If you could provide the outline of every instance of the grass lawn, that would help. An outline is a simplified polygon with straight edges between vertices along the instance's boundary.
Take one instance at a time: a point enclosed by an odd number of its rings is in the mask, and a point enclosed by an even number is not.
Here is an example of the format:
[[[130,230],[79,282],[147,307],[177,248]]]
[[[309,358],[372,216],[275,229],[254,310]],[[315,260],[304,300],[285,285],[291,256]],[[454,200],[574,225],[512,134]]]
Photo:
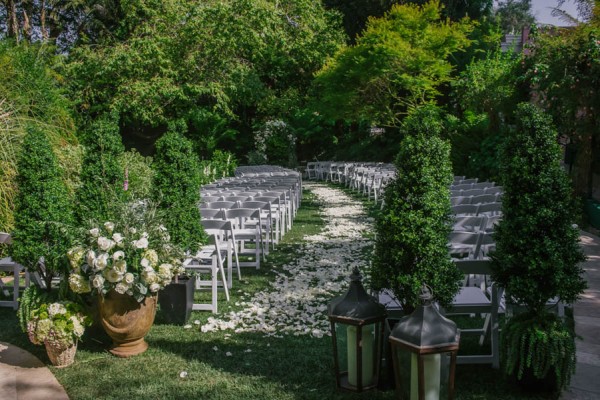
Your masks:
[[[118,359],[106,351],[111,341],[103,332],[89,332],[79,346],[74,366],[63,369],[50,368],[73,400],[84,399],[334,399],[395,399],[393,391],[381,391],[369,392],[361,395],[336,391],[335,384],[331,340],[328,336],[321,338],[287,335],[282,338],[265,337],[262,333],[201,332],[195,324],[191,329],[165,324],[159,313],[154,324],[146,339],[150,346],[147,352],[130,359]],[[243,269],[242,283],[235,280],[230,303],[220,298],[219,307],[221,313],[241,308],[235,304],[245,300],[248,295],[268,288],[277,271],[273,266],[280,266],[297,257],[302,257],[301,244],[303,236],[319,233],[324,224],[318,213],[319,205],[311,193],[305,191],[303,202],[291,231],[258,271],[248,268]],[[456,399],[532,399],[544,397],[526,396],[504,379],[500,372],[484,365],[465,366],[459,365],[456,379]],[[31,352],[45,362],[49,363],[44,347],[32,345],[20,330],[15,312],[11,309],[0,308],[0,341],[10,342]],[[474,339],[461,341],[462,351],[475,352],[480,350]],[[202,325],[213,315],[208,312],[193,312],[190,322],[198,320]],[[378,209],[368,205],[370,214]],[[180,377],[181,372],[187,372],[187,377]],[[361,202],[363,197],[354,197]]]

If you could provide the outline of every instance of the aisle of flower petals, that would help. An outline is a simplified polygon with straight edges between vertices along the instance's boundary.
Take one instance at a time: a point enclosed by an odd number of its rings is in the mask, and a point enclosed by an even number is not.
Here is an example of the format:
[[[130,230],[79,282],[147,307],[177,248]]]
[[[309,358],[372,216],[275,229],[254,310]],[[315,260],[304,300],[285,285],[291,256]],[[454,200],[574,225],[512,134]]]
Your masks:
[[[369,264],[365,257],[373,243],[363,235],[373,230],[373,220],[367,217],[366,211],[361,204],[338,189],[321,184],[308,182],[303,187],[314,194],[319,205],[321,217],[325,220],[325,227],[319,234],[305,237],[295,260],[288,264],[276,267],[275,272],[276,276],[269,290],[243,296],[246,300],[241,302],[242,310],[228,313],[221,318],[212,317],[200,328],[204,332],[222,330],[232,330],[236,332],[260,332],[268,336],[280,337],[284,334],[321,336],[329,334],[329,325],[326,315],[327,303],[335,296],[341,294],[347,287],[349,273],[355,265],[362,269]]]

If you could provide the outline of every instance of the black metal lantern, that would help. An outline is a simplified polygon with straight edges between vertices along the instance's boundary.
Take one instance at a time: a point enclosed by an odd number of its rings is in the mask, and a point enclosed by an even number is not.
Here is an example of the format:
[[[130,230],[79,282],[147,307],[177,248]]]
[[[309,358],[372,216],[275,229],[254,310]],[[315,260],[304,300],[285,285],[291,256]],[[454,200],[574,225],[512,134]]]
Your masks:
[[[351,275],[350,287],[346,294],[333,300],[328,307],[328,316],[331,324],[336,380],[338,388],[359,392],[377,387],[381,360],[381,351],[383,340],[383,326],[386,315],[384,306],[376,301],[372,296],[368,295],[361,283],[362,279],[359,271],[356,267]]]
[[[442,316],[432,304],[432,295],[430,290],[424,286],[422,292],[421,298],[424,302],[412,314],[401,319],[391,332],[389,339],[392,349],[392,355],[395,373],[396,390],[400,399],[421,400],[438,400],[446,397],[451,400],[454,396],[454,379],[456,367],[456,358],[459,346],[460,332],[454,322]]]

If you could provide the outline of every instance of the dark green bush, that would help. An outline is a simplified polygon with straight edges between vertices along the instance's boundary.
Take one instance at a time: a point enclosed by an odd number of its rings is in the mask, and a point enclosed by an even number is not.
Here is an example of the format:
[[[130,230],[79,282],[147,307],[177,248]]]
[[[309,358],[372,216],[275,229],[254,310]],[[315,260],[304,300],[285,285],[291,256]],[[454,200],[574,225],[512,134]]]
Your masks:
[[[579,230],[572,226],[576,210],[570,181],[560,165],[560,152],[556,133],[548,116],[531,104],[520,103],[516,112],[516,126],[510,131],[501,152],[501,176],[504,188],[503,207],[503,220],[496,229],[495,236],[497,246],[494,256],[494,280],[504,287],[518,303],[525,304],[529,310],[539,315],[543,313],[547,300],[557,296],[567,303],[574,302],[585,287],[580,264],[585,259],[578,242]]]
[[[173,132],[167,132],[156,144],[157,150],[153,165],[155,172],[155,195],[159,200],[160,208],[164,213],[166,225],[172,237],[172,241],[182,248],[194,252],[205,240],[205,235],[200,222],[200,213],[198,207],[200,199],[200,187],[201,183],[200,164],[197,156],[194,152],[192,142],[179,133]]]
[[[405,311],[409,312],[420,303],[419,296],[422,284],[427,284],[432,288],[435,298],[443,305],[448,304],[457,293],[462,275],[450,260],[447,244],[450,227],[450,211],[449,188],[453,178],[450,163],[450,145],[440,138],[444,125],[439,110],[433,106],[425,106],[417,109],[405,119],[401,131],[405,135],[395,163],[398,170],[398,176],[385,191],[386,206],[376,224],[377,235],[372,273],[372,283],[375,289],[390,288],[400,301]]]
[[[124,172],[119,160],[124,150],[119,131],[118,118],[115,114],[107,114],[94,121],[86,132],[84,137],[85,153],[83,160],[81,174],[81,186],[76,194],[78,201],[77,215],[80,222],[95,221],[99,223],[113,219],[115,211],[110,209],[115,202],[124,198],[123,188]]]
[[[49,289],[53,275],[67,273],[69,266],[66,254],[71,245],[71,234],[73,222],[72,206],[55,156],[44,132],[35,127],[28,127],[21,149],[18,164],[19,173],[16,178],[18,193],[15,203],[15,226],[12,234],[14,243],[9,247],[11,256],[31,272],[38,271],[38,260],[44,256],[45,271],[39,271]]]

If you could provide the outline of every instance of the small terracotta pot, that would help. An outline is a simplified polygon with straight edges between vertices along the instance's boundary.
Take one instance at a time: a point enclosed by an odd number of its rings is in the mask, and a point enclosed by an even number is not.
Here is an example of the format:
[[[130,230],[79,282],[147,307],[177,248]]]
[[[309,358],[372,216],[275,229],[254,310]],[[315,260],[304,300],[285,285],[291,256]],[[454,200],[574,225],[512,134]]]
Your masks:
[[[157,299],[157,295],[145,298],[140,304],[131,296],[124,294],[120,294],[112,290],[104,296],[100,296],[99,306],[101,321],[103,327],[106,332],[113,340],[113,345],[109,351],[116,356],[126,358],[142,353],[149,347],[144,338],[153,324],[156,312]]]

